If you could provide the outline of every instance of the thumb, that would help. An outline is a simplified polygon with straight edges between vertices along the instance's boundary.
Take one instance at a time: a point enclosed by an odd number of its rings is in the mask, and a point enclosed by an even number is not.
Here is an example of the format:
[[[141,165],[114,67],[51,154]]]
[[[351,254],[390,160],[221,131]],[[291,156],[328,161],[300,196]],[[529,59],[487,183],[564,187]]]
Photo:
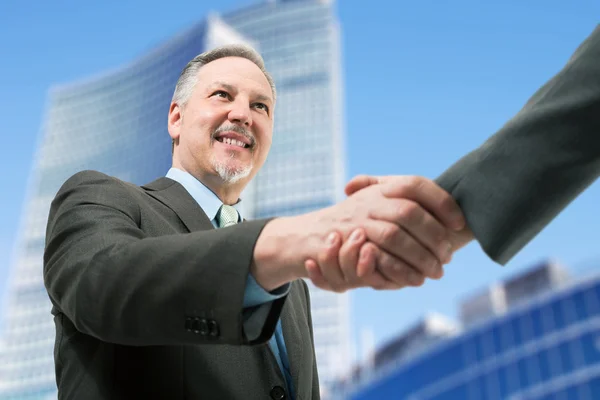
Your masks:
[[[380,177],[365,175],[358,175],[353,178],[346,184],[345,188],[345,192],[347,196],[349,196],[358,191],[366,187],[382,182]]]

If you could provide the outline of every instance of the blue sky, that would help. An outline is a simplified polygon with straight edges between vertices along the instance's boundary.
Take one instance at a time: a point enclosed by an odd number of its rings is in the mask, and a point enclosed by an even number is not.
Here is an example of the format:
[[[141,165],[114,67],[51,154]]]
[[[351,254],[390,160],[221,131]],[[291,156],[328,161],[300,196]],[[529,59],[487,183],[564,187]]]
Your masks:
[[[569,2],[553,0],[453,1],[411,1],[373,0],[366,3],[345,0],[336,5],[342,31],[348,164],[348,177],[358,174],[416,174],[433,178],[496,131],[520,109],[529,96],[564,65],[571,54],[600,21],[600,3],[593,0]],[[226,11],[251,2],[226,0],[215,2],[181,0],[174,6],[165,1],[27,2],[4,0],[0,5],[0,134],[4,142],[0,149],[0,167],[3,172],[3,193],[0,211],[0,288],[6,289],[8,271],[44,111],[47,91],[52,84],[70,81],[121,65],[200,19],[210,11]],[[600,265],[598,240],[600,186],[596,183],[577,199],[559,217],[504,268],[490,261],[475,242],[457,254],[441,281],[427,282],[422,288],[380,293],[365,288],[352,293],[352,335],[358,335],[363,328],[372,328],[377,342],[385,341],[431,310],[454,316],[460,299],[494,281],[507,277],[549,256],[571,266]]]

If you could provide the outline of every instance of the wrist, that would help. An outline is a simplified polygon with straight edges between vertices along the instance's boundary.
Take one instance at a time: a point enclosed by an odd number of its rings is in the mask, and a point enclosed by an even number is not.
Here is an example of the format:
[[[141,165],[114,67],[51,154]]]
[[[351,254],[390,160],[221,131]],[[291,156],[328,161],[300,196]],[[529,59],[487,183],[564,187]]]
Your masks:
[[[302,224],[301,217],[282,217],[273,219],[266,224],[258,237],[254,251],[253,263],[250,268],[250,272],[258,283],[267,291],[271,291],[289,282],[307,276],[304,269],[303,246],[299,245],[304,241],[299,229]]]

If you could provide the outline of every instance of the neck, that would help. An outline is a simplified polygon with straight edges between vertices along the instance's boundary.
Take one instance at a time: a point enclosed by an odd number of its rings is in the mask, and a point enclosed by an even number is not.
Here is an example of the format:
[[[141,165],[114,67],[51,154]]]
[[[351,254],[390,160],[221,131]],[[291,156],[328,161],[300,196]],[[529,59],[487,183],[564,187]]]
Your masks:
[[[221,177],[213,175],[209,175],[197,176],[192,174],[202,183],[212,191],[224,203],[222,204],[232,205],[238,202],[240,197],[241,192],[243,189],[241,182],[238,182],[234,184],[228,184],[223,181]]]
[[[246,184],[246,180],[243,179],[233,184],[227,183],[216,173],[209,173],[206,171],[191,171],[185,168],[179,162],[173,162],[172,167],[187,172],[203,184],[219,198],[223,204],[232,205],[237,203]]]

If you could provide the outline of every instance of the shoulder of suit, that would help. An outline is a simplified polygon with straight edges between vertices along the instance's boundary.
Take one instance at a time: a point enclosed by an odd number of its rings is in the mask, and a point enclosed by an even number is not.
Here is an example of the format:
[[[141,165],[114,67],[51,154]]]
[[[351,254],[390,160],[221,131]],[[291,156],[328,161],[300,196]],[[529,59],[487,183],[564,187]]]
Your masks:
[[[62,186],[61,189],[62,190],[78,186],[94,185],[98,185],[110,187],[119,187],[127,189],[130,191],[143,191],[140,187],[134,184],[98,171],[92,170],[84,170],[74,174],[68,178]]]

